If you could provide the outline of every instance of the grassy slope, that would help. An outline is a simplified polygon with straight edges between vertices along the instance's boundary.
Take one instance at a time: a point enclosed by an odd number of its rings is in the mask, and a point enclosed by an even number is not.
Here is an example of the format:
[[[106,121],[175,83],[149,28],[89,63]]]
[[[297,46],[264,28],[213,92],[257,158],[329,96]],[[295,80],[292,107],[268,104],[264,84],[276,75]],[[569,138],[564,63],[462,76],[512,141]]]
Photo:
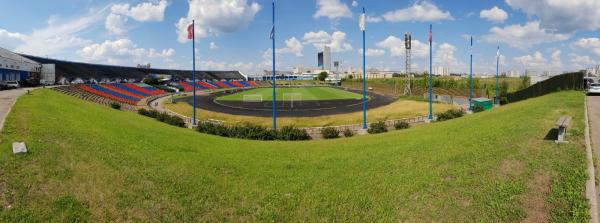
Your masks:
[[[284,98],[284,94],[297,93],[302,95],[301,100],[327,100],[350,99],[361,99],[362,95],[342,90],[329,87],[311,87],[307,88],[281,88],[277,89],[276,93],[277,101],[290,100],[289,95]],[[247,91],[241,93],[228,95],[220,97],[216,100],[233,101],[242,101],[245,94],[246,95],[262,95],[262,99],[268,101],[272,101],[272,88],[258,88]],[[299,100],[295,98],[293,99]]]
[[[9,117],[0,147],[2,221],[28,220],[55,221],[93,220],[98,221],[152,220],[159,221],[274,221],[425,221],[515,221],[530,217],[542,216],[560,222],[577,217],[585,219],[587,214],[583,195],[585,176],[585,154],[582,146],[583,112],[583,94],[574,92],[558,93],[460,119],[385,134],[326,141],[294,142],[254,142],[209,136],[169,126],[135,114],[116,111],[47,90],[39,90],[20,99]],[[572,144],[558,145],[542,139],[560,114],[574,115]],[[28,143],[31,153],[21,156],[10,155],[9,142],[22,139]]]

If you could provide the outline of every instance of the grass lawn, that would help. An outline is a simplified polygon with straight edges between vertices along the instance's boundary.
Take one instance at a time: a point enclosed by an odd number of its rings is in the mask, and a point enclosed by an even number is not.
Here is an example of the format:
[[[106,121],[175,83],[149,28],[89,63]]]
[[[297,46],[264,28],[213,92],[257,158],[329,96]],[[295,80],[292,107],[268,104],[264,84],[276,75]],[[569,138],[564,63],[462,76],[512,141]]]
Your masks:
[[[362,95],[330,87],[308,87],[304,88],[277,88],[276,93],[277,101],[288,101],[292,99],[292,96],[289,94],[301,94],[300,98],[297,96],[293,96],[294,101],[295,100],[309,101],[314,100],[328,100],[351,99],[362,99]],[[263,101],[273,101],[272,92],[272,88],[257,88],[254,89],[235,94],[228,95],[217,98],[217,100],[228,101],[243,101],[245,95],[261,95]]]
[[[359,222],[500,222],[528,221],[579,222],[588,221],[587,204],[584,197],[585,171],[585,151],[583,145],[583,94],[579,92],[561,92],[450,121],[414,127],[408,130],[343,139],[300,142],[265,142],[230,139],[200,134],[187,129],[173,127],[136,114],[118,111],[48,90],[42,89],[21,97],[8,118],[4,132],[0,134],[0,186],[0,222],[83,222],[87,221],[228,222],[256,221],[265,222],[316,221]],[[543,138],[563,113],[574,117],[569,144],[558,145]],[[28,145],[30,153],[18,156],[11,155],[10,142],[23,139]]]
[[[367,115],[368,122],[407,118],[427,115],[429,107],[428,102],[408,100],[399,100],[388,105],[368,110]],[[284,126],[293,125],[298,127],[327,126],[358,124],[362,123],[362,111],[352,113],[314,117],[277,117],[278,125]],[[252,123],[267,126],[272,126],[272,117],[260,117],[237,115],[233,115],[210,111],[197,108],[197,114],[200,119],[212,119],[224,121],[232,123]],[[188,117],[192,117],[192,106],[186,103],[182,103],[172,104],[168,101],[164,106],[172,111],[179,113]],[[434,113],[446,111],[454,107],[448,104],[440,104],[436,103],[433,106]]]

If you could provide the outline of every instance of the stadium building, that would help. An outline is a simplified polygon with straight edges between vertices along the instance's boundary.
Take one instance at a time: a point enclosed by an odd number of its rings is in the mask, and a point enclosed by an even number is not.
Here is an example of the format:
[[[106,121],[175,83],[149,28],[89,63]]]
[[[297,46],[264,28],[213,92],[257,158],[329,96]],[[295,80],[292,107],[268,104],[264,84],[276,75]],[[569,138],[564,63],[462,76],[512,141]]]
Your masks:
[[[39,79],[42,72],[42,65],[34,61],[2,48],[0,48],[0,82],[13,81],[17,81],[21,83],[25,83],[33,79]],[[45,68],[44,71],[48,71]]]
[[[57,83],[62,84],[73,84],[107,82],[131,82],[140,80],[148,76],[170,77],[175,80],[192,79],[192,70],[186,70],[159,69],[147,67],[131,67],[108,65],[95,64],[67,61],[15,53],[0,47],[0,81],[17,81],[22,84],[31,85],[43,84],[50,85]],[[239,71],[196,71],[195,75],[197,80],[247,80],[247,77]]]

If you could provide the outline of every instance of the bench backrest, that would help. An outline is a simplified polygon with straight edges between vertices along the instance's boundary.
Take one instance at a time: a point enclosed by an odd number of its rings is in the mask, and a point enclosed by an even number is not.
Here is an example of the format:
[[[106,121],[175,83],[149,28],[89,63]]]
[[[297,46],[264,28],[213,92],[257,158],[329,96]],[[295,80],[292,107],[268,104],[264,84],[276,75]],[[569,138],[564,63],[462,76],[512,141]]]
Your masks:
[[[572,119],[572,117],[570,116],[561,116],[557,122],[556,121],[556,126],[561,127],[565,127],[565,128],[569,126]]]

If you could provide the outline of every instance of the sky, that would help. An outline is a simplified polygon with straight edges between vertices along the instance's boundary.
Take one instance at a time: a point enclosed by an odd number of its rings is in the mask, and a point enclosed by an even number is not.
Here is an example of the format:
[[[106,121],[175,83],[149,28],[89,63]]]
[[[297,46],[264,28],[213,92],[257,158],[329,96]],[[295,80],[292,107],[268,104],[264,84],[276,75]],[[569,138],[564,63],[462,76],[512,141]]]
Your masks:
[[[474,37],[473,56],[473,69],[475,74],[495,74],[497,47],[500,47],[500,72],[509,70],[559,73],[588,68],[600,63],[600,0],[488,0],[484,1],[460,0],[276,0],[276,58],[278,70],[292,70],[294,66],[317,67],[317,53],[325,46],[332,47],[332,61],[340,61],[342,70],[362,68],[362,34],[358,25],[362,7],[366,9],[367,20],[366,39],[367,68],[391,71],[403,71],[405,66],[404,33],[411,32],[413,37],[413,71],[423,71],[429,68],[429,25],[433,24],[433,67],[449,67],[452,73],[469,73],[470,37]],[[58,0],[5,1],[0,14],[0,47],[26,54],[82,62],[129,66],[150,63],[157,68],[192,69],[192,42],[188,40],[186,28],[192,20],[196,20],[196,65],[198,70],[239,70],[248,75],[258,74],[271,69],[271,41],[269,37],[272,26],[272,0],[120,0],[108,1],[86,0]]]

